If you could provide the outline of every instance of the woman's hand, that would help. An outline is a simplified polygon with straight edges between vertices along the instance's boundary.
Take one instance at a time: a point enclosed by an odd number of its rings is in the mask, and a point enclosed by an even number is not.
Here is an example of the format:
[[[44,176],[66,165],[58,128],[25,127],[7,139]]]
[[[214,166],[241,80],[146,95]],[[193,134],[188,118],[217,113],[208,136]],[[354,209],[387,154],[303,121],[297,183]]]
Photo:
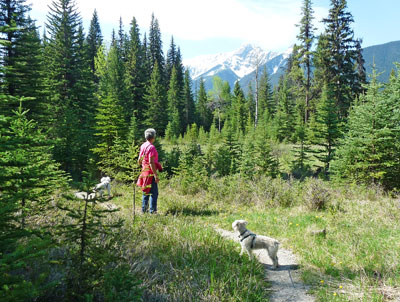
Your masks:
[[[160,180],[158,176],[159,175],[155,175],[155,182],[158,183],[159,183],[159,179]]]

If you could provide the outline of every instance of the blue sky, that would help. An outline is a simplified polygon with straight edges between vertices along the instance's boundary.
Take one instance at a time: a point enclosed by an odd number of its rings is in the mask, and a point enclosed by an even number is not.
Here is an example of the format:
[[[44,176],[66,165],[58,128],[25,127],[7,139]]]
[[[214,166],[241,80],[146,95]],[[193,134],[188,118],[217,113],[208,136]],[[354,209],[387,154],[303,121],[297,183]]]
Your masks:
[[[118,27],[119,18],[122,17],[126,30],[133,15],[137,18],[142,34],[148,30],[152,11],[158,19],[163,34],[164,48],[167,49],[172,35],[181,49],[184,59],[188,59],[200,55],[232,51],[247,43],[257,44],[266,50],[283,51],[295,43],[298,30],[295,24],[299,23],[302,0],[195,0],[113,0],[110,6],[110,1],[88,0],[75,0],[83,19],[84,26],[87,29],[95,7],[98,12],[104,37],[108,41],[112,30]],[[355,36],[364,39],[363,47],[400,40],[400,19],[398,15],[400,11],[400,0],[348,0],[348,7],[355,20],[354,26]],[[32,5],[32,17],[37,20],[37,25],[43,26],[48,10],[48,6],[52,0],[28,0]],[[330,0],[314,0],[313,5],[315,12],[315,24],[321,32],[323,26],[319,21],[328,14]]]

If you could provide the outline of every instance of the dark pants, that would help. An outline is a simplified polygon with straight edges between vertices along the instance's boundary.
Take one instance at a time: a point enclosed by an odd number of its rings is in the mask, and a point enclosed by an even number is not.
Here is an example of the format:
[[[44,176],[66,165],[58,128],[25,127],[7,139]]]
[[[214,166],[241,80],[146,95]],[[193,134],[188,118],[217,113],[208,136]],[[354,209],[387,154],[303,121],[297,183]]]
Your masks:
[[[150,213],[155,213],[157,210],[158,189],[158,185],[155,181],[155,178],[153,178],[153,180],[149,194],[143,193],[142,200],[142,211],[144,214],[147,210],[149,202],[149,198],[150,200]]]

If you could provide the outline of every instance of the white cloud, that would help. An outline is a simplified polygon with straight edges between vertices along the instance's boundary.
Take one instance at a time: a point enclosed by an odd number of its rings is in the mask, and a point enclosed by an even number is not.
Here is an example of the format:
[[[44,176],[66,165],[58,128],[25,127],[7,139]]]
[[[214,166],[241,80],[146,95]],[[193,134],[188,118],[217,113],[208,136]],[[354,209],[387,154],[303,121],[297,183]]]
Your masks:
[[[266,49],[280,50],[294,43],[298,28],[294,25],[299,22],[302,0],[204,0],[200,1],[186,0],[115,0],[111,2],[95,0],[77,0],[77,5],[82,16],[86,20],[90,20],[94,9],[97,8],[101,24],[112,24],[117,27],[120,16],[127,25],[134,15],[142,28],[148,28],[152,12],[158,18],[162,32],[184,40],[201,40],[209,38],[232,38],[258,44]],[[47,12],[51,0],[33,0],[33,10],[42,13]],[[316,22],[322,19],[327,13],[327,9],[322,7],[314,7]]]

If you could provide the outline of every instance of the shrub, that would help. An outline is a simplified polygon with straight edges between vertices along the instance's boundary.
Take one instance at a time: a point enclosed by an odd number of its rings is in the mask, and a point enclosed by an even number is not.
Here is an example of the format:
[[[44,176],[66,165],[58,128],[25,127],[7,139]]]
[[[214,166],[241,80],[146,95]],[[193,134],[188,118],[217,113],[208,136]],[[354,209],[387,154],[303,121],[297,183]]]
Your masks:
[[[325,186],[324,182],[320,180],[316,179],[310,179],[305,188],[305,192],[303,196],[306,204],[309,209],[314,210],[324,210],[331,199],[331,194],[329,190]]]

